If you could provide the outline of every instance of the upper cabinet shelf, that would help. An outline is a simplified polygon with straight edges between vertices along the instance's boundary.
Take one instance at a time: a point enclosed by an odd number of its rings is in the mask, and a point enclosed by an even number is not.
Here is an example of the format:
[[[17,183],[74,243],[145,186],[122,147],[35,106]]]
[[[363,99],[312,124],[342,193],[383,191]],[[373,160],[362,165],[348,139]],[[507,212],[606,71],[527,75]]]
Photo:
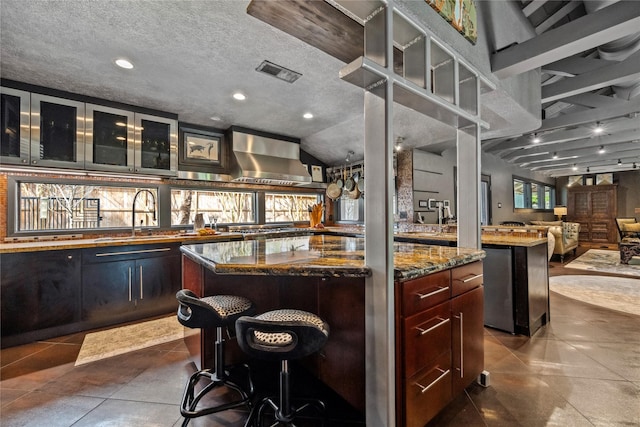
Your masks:
[[[2,163],[36,166],[108,171],[172,176],[177,174],[177,120],[63,98],[50,96],[1,86],[2,136],[0,158]]]
[[[460,57],[431,35],[414,23],[400,11],[394,9],[392,22],[393,32],[393,46],[402,52],[402,76],[394,72],[386,51],[386,6],[383,2],[375,1],[355,2],[347,1],[336,1],[337,6],[347,14],[362,22],[364,26],[365,40],[364,56],[357,59],[346,66],[340,72],[340,78],[374,93],[382,94],[376,87],[380,82],[388,80],[394,84],[394,101],[456,128],[463,129],[476,124],[488,128],[488,123],[480,118],[480,94],[496,89],[494,85],[476,71]]]

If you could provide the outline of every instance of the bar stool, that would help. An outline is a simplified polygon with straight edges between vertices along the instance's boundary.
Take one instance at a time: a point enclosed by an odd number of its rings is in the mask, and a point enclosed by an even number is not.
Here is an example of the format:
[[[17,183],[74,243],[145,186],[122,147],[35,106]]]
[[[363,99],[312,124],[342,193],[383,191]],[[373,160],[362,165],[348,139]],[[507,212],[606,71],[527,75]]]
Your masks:
[[[246,422],[244,427],[250,427],[257,416],[258,426],[262,421],[265,409],[271,408],[274,412],[275,423],[269,425],[273,427],[279,424],[293,427],[293,420],[300,414],[308,408],[315,407],[324,418],[325,403],[318,399],[295,399],[297,407],[293,406],[290,391],[290,381],[289,360],[300,359],[321,349],[327,341],[329,333],[329,325],[317,315],[305,311],[289,309],[282,309],[267,312],[255,317],[242,316],[236,322],[236,335],[240,348],[250,356],[259,359],[275,361],[280,361],[279,386],[278,404],[273,397],[266,397],[253,407]]]
[[[248,299],[243,297],[230,295],[217,295],[200,298],[193,292],[183,288],[175,294],[179,304],[177,315],[179,322],[186,327],[202,329],[216,327],[216,333],[214,369],[203,369],[192,374],[185,388],[180,407],[180,412],[185,419],[182,425],[186,426],[191,418],[198,417],[245,405],[250,406],[250,399],[255,392],[248,365],[241,365],[247,370],[248,378],[248,390],[246,390],[228,377],[229,373],[226,369],[225,362],[223,328],[233,327],[237,317],[255,314],[254,304]],[[207,393],[223,385],[239,393],[241,399],[212,407],[196,409],[199,402]],[[202,378],[209,382],[196,394],[196,387]]]

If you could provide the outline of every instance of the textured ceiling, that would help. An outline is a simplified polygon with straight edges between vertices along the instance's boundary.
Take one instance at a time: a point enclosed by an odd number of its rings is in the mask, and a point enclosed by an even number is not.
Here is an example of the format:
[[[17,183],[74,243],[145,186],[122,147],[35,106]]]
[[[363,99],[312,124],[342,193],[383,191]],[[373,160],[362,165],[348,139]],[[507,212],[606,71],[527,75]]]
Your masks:
[[[349,151],[353,151],[352,161],[363,158],[363,91],[339,79],[339,72],[345,63],[246,14],[247,1],[161,1],[1,0],[0,5],[0,71],[3,78],[178,114],[179,121],[224,129],[234,125],[301,138],[303,149],[329,165],[341,165]],[[499,150],[500,145],[517,146],[512,137],[533,131],[541,122],[499,88],[482,96],[482,117],[492,128],[483,132],[484,149],[514,162],[507,156],[513,149]],[[403,107],[397,107],[394,119],[394,135],[403,137],[406,145],[436,151],[455,146],[453,129]],[[302,77],[292,85],[254,70],[264,59],[301,73]],[[553,14],[551,2],[530,14],[534,27]],[[134,62],[135,68],[127,71],[114,66],[114,59],[124,57]],[[230,95],[239,90],[248,95],[245,102],[234,101]],[[522,1],[523,10],[529,7],[547,1]],[[312,121],[301,118],[306,111],[314,114]],[[546,112],[548,118],[555,107],[548,104]],[[531,167],[527,162],[519,162],[524,167]]]
[[[3,78],[178,114],[180,121],[224,129],[234,125],[301,138],[303,149],[331,166],[343,163],[348,151],[355,151],[352,160],[363,159],[363,91],[339,79],[338,74],[344,63],[246,14],[247,1],[44,1],[2,0],[1,5],[1,74]],[[453,141],[454,130],[411,110],[398,107],[394,127],[395,135],[403,137],[408,146],[423,146],[433,144],[441,149],[442,141]],[[300,73],[302,77],[292,85],[254,70],[264,59]],[[124,56],[136,66],[133,70],[124,70],[114,66],[114,59]],[[245,102],[234,101],[230,95],[239,90],[248,95]],[[313,120],[302,119],[303,112],[314,113]],[[496,99],[496,109],[506,102],[509,98]],[[500,115],[491,114],[495,122],[504,121]],[[510,123],[518,122],[518,115],[509,119]],[[504,114],[513,114],[514,109],[505,109]]]

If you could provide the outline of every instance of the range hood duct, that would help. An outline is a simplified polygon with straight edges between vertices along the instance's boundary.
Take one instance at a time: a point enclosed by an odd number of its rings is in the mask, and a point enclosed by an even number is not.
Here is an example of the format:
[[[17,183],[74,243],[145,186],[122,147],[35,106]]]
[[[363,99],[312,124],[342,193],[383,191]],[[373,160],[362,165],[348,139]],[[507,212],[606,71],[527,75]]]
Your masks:
[[[311,184],[312,180],[307,168],[300,161],[300,147],[298,143],[241,132],[232,131],[232,169],[231,174],[233,182],[239,182],[290,186]]]

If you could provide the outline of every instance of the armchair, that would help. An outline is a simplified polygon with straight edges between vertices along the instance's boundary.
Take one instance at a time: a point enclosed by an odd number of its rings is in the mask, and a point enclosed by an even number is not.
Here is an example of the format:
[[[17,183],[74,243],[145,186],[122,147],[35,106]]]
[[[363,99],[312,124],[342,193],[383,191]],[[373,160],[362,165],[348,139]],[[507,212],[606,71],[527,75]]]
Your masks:
[[[532,224],[549,226],[549,233],[553,235],[555,239],[553,255],[560,255],[561,264],[564,262],[564,256],[572,250],[575,256],[579,241],[580,223],[555,221],[551,222],[537,221],[532,221]]]
[[[573,222],[563,222],[561,226],[553,226],[548,229],[553,234],[556,240],[553,254],[560,255],[561,264],[564,262],[564,255],[573,250],[574,257],[575,256],[579,241],[580,224]]]
[[[618,231],[621,240],[622,240],[628,237],[633,238],[640,238],[640,223],[637,222],[635,217],[619,217],[615,218]]]

